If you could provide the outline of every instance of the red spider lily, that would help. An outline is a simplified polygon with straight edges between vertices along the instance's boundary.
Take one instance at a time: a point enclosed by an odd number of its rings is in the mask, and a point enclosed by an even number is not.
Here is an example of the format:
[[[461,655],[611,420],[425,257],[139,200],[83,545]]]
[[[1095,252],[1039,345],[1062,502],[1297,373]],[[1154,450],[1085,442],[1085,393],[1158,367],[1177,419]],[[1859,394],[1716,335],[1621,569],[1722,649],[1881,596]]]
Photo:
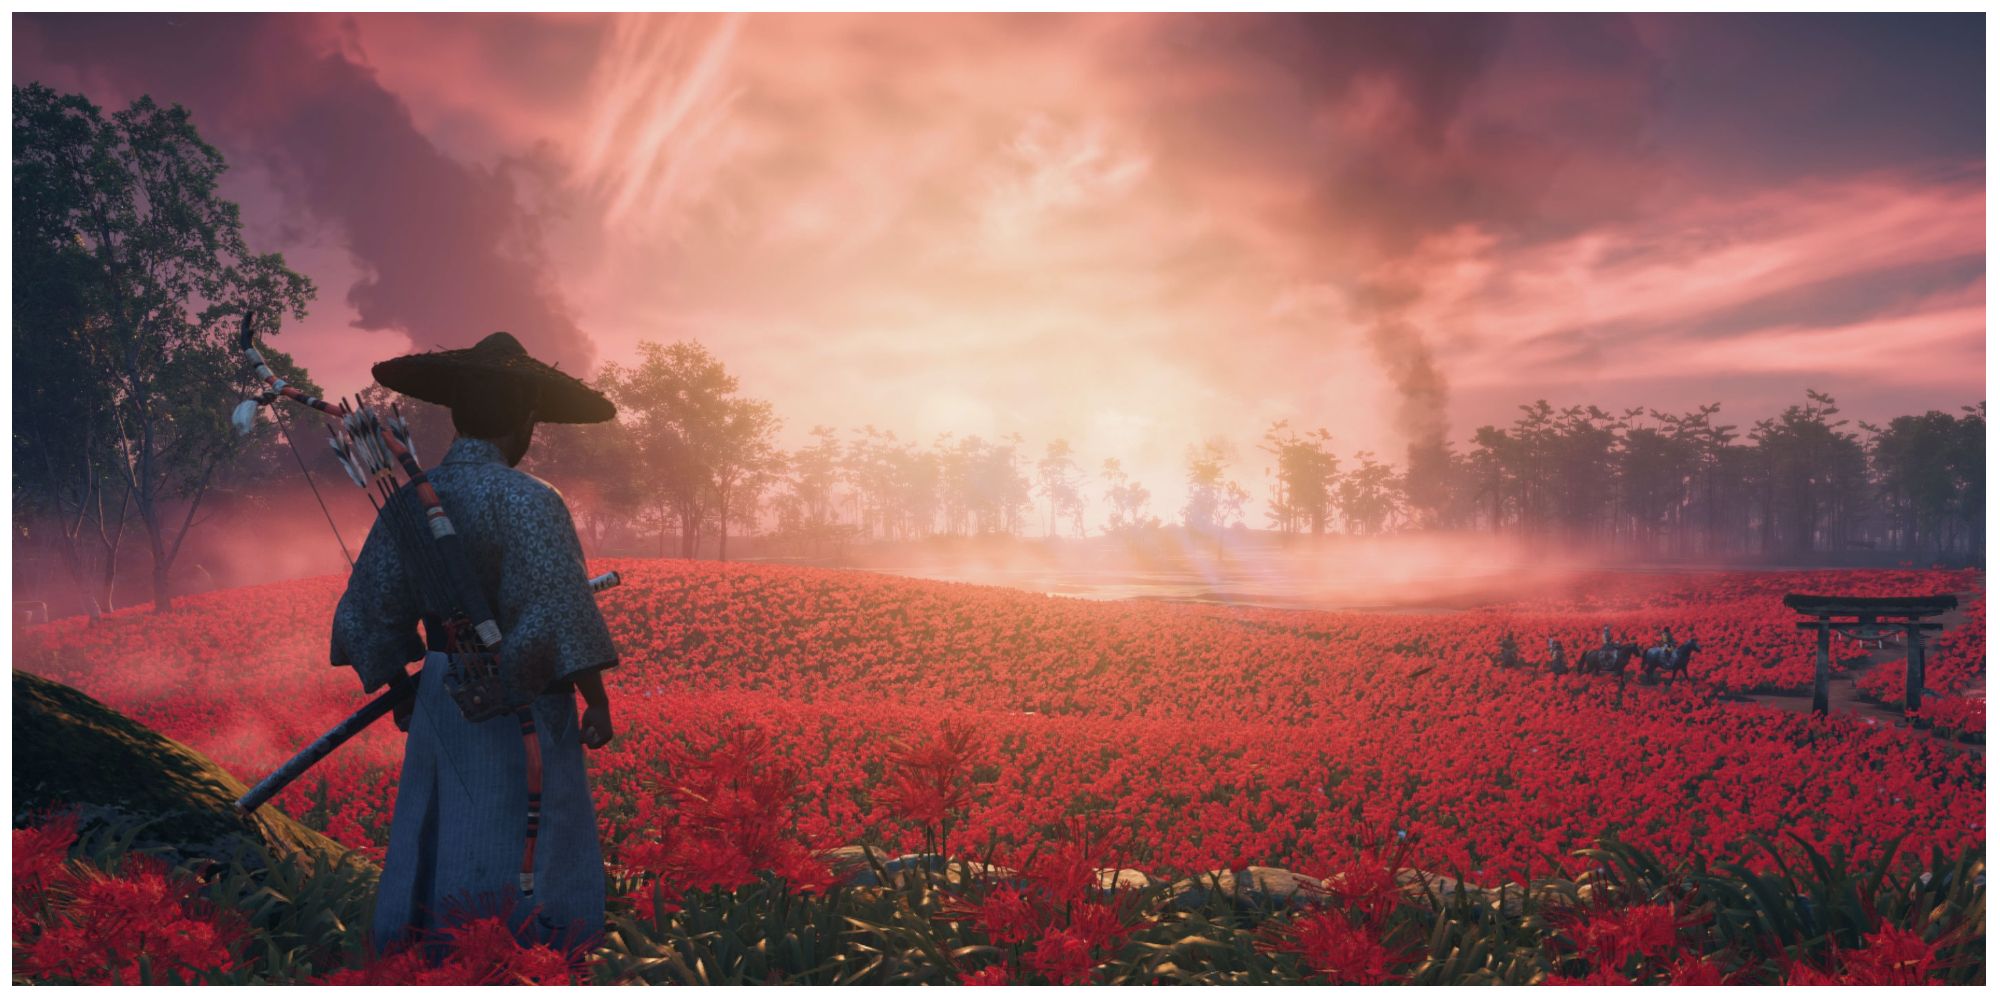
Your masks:
[[[1924,701],[1918,716],[1940,731],[1955,735],[1984,738],[1984,698],[1969,698],[1957,695],[1950,695]],[[1903,683],[1898,674],[1897,684]]]
[[[1267,926],[1261,931],[1259,944],[1264,950],[1298,955],[1307,970],[1335,985],[1381,985],[1398,981],[1404,977],[1393,972],[1394,967],[1414,961],[1417,956],[1413,951],[1393,950],[1383,944],[1376,930],[1365,923],[1355,923],[1346,912],[1338,910],[1314,910],[1287,922]]]
[[[887,789],[881,795],[881,800],[905,819],[941,831],[951,818],[962,812],[970,802],[970,776],[977,754],[974,734],[968,726],[948,720],[940,724],[936,733],[920,742],[905,745],[890,759]]]
[[[76,873],[69,864],[68,851],[77,838],[77,818],[75,813],[65,813],[45,819],[41,825],[14,829],[12,836],[12,866],[15,938],[39,931],[38,917],[44,906],[44,894],[52,887],[72,882]]]
[[[1724,985],[1725,977],[1720,969],[1703,958],[1697,957],[1687,957],[1671,966],[1668,972],[1668,984],[1678,986],[1715,986]]]
[[[655,921],[666,915],[682,912],[679,904],[668,899],[662,899],[659,887],[652,885],[641,885],[638,889],[624,897],[632,908],[635,915],[648,922]]]
[[[1630,957],[1659,958],[1675,946],[1680,923],[1671,905],[1641,905],[1596,913],[1568,931],[1584,956],[1603,968],[1622,968]]]
[[[1798,986],[1826,986],[1849,985],[1846,981],[1836,973],[1824,970],[1808,962],[1782,963],[1784,968],[1783,985]]]
[[[997,944],[1016,944],[1025,942],[1041,928],[1043,918],[1031,900],[1012,887],[1002,887],[991,890],[976,906],[959,911],[959,915],[969,918],[977,929]]]
[[[1355,848],[1341,857],[1327,862],[1337,871],[1323,881],[1322,885],[1344,908],[1357,910],[1378,927],[1405,899],[1405,891],[1395,875],[1407,868],[1406,862],[1415,845],[1405,834],[1399,836],[1367,838],[1365,834],[1356,836],[1356,841],[1375,840],[1375,845]],[[1385,846],[1390,843],[1396,845],[1385,852]]]
[[[1026,875],[1058,903],[1079,903],[1099,887],[1097,872],[1100,867],[1118,867],[1121,836],[1086,818],[1074,817],[1065,822],[1065,836],[1043,846],[1027,865]]]
[[[399,949],[359,969],[340,970],[318,981],[324,985],[357,986],[398,985],[562,985],[578,983],[582,971],[575,959],[544,945],[523,946],[501,918],[488,916],[461,923],[437,933],[447,957],[435,965],[426,960],[424,944]]]
[[[1080,931],[1070,928],[1049,928],[1025,957],[1025,964],[1032,970],[1056,985],[1077,985],[1089,982],[1092,968],[1095,964],[1092,954],[1091,942]]]
[[[191,980],[204,971],[226,971],[236,964],[235,947],[248,931],[241,917],[218,909],[196,896],[196,884],[171,876],[162,862],[134,854],[125,859],[122,873],[114,876],[80,865],[69,889],[73,897],[35,939],[16,949],[20,971],[34,978],[66,980],[91,985],[134,985]]]
[[[1010,979],[1005,965],[996,964],[987,966],[975,972],[960,975],[961,986],[1002,986],[1010,984]]]
[[[1074,903],[1069,909],[1068,926],[1081,935],[1092,949],[1100,951],[1115,949],[1133,932],[1147,926],[1148,922],[1122,910],[1116,903]]]
[[[1096,956],[1116,949],[1132,932],[1149,924],[1133,910],[1137,902],[1131,897],[1116,897],[1104,902],[1086,900],[1088,888],[1072,895],[1069,891],[1080,868],[1094,889],[1096,865],[1090,851],[1106,841],[1086,835],[1087,827],[1080,824],[1072,830],[1077,835],[1060,843],[1051,863],[1036,880],[1036,884],[1024,890],[1011,884],[991,887],[977,903],[962,899],[952,900],[941,909],[937,919],[968,922],[995,944],[1018,945],[1040,938],[1048,950],[1046,961],[1054,961],[1072,941],[1080,941],[1086,952]],[[1061,933],[1056,944],[1045,942]]]
[[[955,826],[971,842],[1025,852],[1079,803],[1125,830],[1153,873],[1186,873],[1246,862],[1338,872],[1347,849],[1318,818],[1349,810],[1368,823],[1399,822],[1432,850],[1410,861],[1489,882],[1581,846],[1608,830],[1664,856],[1734,852],[1750,833],[1801,828],[1816,846],[1871,844],[1910,827],[1912,850],[1955,849],[1983,840],[1983,810],[1953,790],[1983,783],[1983,760],[1934,752],[1931,741],[1841,718],[1818,725],[1756,707],[1715,701],[1712,690],[1809,683],[1809,648],[1776,598],[1786,591],[1962,590],[1977,584],[1968,574],[1915,571],[1585,577],[1572,596],[1526,595],[1518,604],[1433,616],[1084,604],[995,589],[790,567],[620,560],[629,585],[605,601],[625,662],[608,676],[629,726],[620,745],[590,757],[612,862],[632,867],[681,826],[675,794],[654,781],[688,739],[704,747],[722,718],[757,724],[771,733],[773,756],[800,765],[798,793],[778,835],[812,846],[874,838],[891,850],[913,847],[893,825],[898,817],[882,748],[931,740],[941,713],[990,742],[1000,781],[974,787]],[[18,658],[25,668],[72,682],[244,774],[260,773],[362,698],[350,672],[325,668],[320,630],[298,626],[328,616],[340,581],[327,578],[200,595],[175,617],[114,614],[94,629],[72,620],[22,630]],[[1479,658],[1502,628],[1586,636],[1607,620],[1618,635],[1649,636],[1662,623],[1703,639],[1697,685],[1633,686],[1620,699],[1592,679],[1495,670]],[[378,726],[279,798],[279,806],[379,858],[391,807],[401,734]],[[222,662],[244,676],[236,703],[218,704],[201,673]],[[1976,618],[1940,639],[1938,664],[1975,629]],[[689,861],[697,870],[743,866],[713,857]],[[1230,718],[1215,718],[1192,705],[1231,704]]]
[[[1920,932],[1909,928],[1886,926],[1865,937],[1863,948],[1841,953],[1848,982],[1863,985],[1924,985],[1937,964],[1937,944],[1926,942]]]
[[[627,852],[631,862],[660,875],[668,888],[734,888],[755,880],[760,872],[773,872],[800,889],[817,889],[829,883],[832,875],[807,847],[790,835],[791,811],[800,780],[797,766],[772,755],[768,733],[753,727],[738,727],[725,734],[719,745],[700,755],[679,747],[670,752],[672,819],[651,843],[643,843]]]

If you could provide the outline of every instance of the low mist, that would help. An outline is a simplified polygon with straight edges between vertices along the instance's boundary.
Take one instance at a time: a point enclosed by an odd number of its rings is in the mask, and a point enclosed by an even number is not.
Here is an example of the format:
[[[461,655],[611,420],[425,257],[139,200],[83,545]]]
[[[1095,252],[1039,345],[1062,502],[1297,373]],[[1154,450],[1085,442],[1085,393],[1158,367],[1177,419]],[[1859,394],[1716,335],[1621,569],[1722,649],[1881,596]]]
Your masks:
[[[1220,539],[1171,527],[1080,540],[958,539],[856,549],[840,562],[855,567],[918,577],[1013,587],[1055,595],[1099,599],[1141,598],[1319,609],[1392,609],[1459,608],[1497,600],[1527,587],[1552,584],[1609,562],[1582,552],[1476,534],[1441,533],[1379,536],[1283,536],[1272,532],[1230,531]]]
[[[938,537],[919,541],[852,543],[803,558],[796,547],[758,536],[731,536],[728,553],[736,561],[804,564],[1007,587],[1058,596],[1109,600],[1134,598],[1312,609],[1449,610],[1502,601],[1525,590],[1547,591],[1588,570],[1648,568],[1628,553],[1478,532],[1431,532],[1376,535],[1291,535],[1237,528],[1215,535],[1166,526],[1084,538]],[[173,569],[175,595],[349,572],[340,542],[358,555],[375,513],[345,482],[322,490],[341,541],[306,488],[254,498],[218,497],[207,502]],[[50,549],[16,544],[16,602],[45,602],[50,619],[82,613],[85,606],[68,572]],[[113,608],[151,604],[150,557],[143,532],[133,525],[121,549]],[[659,548],[651,534],[596,540],[584,534],[585,559],[658,556]],[[706,538],[702,557],[713,558],[714,540]]]

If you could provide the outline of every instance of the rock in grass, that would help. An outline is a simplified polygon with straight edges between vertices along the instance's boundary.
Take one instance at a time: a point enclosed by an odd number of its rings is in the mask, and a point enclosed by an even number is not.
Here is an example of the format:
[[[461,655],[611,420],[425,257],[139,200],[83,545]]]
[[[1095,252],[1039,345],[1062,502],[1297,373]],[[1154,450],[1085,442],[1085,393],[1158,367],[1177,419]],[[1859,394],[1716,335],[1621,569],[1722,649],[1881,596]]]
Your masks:
[[[1145,872],[1130,868],[1097,869],[1095,873],[1099,889],[1109,892],[1144,890],[1155,884],[1156,880]]]
[[[1176,906],[1188,909],[1204,907],[1212,896],[1219,895],[1230,899],[1239,906],[1264,909],[1275,909],[1304,904],[1332,902],[1333,897],[1325,888],[1321,879],[1285,869],[1261,866],[1252,866],[1243,869],[1214,871],[1175,882],[1170,890]]]
[[[51,810],[77,810],[84,831],[99,823],[125,829],[139,825],[135,848],[161,848],[174,859],[253,860],[262,846],[274,856],[332,860],[344,852],[340,844],[294,821],[269,803],[246,817],[233,804],[247,787],[199,751],[148,728],[75,689],[16,669],[13,673],[13,824],[29,825]]]
[[[863,845],[847,845],[828,851],[825,860],[836,877],[850,880],[859,874],[866,873],[873,879],[871,860],[876,864],[886,865],[892,858],[880,849]]]
[[[1010,880],[1017,878],[1018,873],[1007,867],[949,858],[934,854],[909,854],[891,857],[879,848],[859,845],[849,845],[831,850],[826,856],[829,867],[838,878],[851,885],[866,887],[879,886],[882,881],[876,870],[878,865],[893,884],[900,885],[907,874],[928,870],[943,875],[948,884],[957,884],[969,872],[974,879]]]

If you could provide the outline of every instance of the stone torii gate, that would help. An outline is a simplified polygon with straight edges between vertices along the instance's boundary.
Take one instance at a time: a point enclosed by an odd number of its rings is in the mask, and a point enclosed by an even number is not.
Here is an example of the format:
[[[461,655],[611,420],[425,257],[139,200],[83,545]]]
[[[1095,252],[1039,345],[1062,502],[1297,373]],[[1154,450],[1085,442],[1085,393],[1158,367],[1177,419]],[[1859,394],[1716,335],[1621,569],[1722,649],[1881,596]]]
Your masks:
[[[1811,620],[1797,622],[1797,628],[1817,631],[1813,712],[1824,716],[1827,712],[1830,675],[1829,640],[1833,630],[1856,640],[1879,640],[1901,632],[1905,637],[1907,659],[1904,715],[1911,725],[1916,725],[1924,680],[1923,632],[1942,630],[1943,624],[1926,620],[1957,608],[1957,597],[1948,594],[1924,597],[1855,597],[1788,594],[1782,603]]]

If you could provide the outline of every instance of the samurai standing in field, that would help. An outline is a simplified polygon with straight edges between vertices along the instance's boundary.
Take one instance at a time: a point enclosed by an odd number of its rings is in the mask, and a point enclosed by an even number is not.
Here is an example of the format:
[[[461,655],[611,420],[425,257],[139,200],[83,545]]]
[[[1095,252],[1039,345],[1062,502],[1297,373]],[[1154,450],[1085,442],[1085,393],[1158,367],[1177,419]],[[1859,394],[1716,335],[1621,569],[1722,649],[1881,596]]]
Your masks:
[[[411,661],[425,661],[410,699],[395,707],[396,724],[408,734],[373,924],[377,951],[472,916],[503,915],[522,940],[572,949],[599,935],[604,922],[604,871],[582,749],[602,747],[614,734],[600,672],[618,662],[611,636],[590,588],[571,514],[553,486],[513,467],[526,455],[537,422],[598,423],[616,415],[610,401],[578,380],[530,357],[510,334],[496,332],[474,347],[401,357],[373,366],[374,378],[390,390],[449,407],[458,436],[428,476],[462,542],[503,634],[497,662],[509,702],[529,706],[541,764],[538,820],[528,791],[533,764],[521,722],[511,712],[473,723],[446,689],[445,630],[422,608],[417,587],[386,522],[388,506],[366,539],[333,619],[330,662],[354,667],[369,692],[397,678]],[[574,699],[579,692],[587,706],[579,720]]]

